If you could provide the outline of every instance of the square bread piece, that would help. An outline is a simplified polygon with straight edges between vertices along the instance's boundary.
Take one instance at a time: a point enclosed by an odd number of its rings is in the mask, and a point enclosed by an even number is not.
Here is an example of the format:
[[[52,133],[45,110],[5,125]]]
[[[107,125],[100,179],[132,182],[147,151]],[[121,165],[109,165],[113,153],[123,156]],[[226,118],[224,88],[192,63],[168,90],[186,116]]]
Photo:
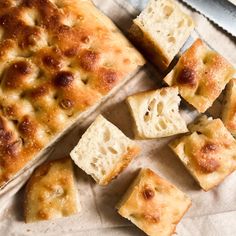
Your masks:
[[[191,199],[176,187],[160,177],[149,169],[142,169],[138,176],[123,197],[121,201],[117,206],[119,214],[133,223],[142,230],[148,235],[153,236],[171,236],[175,231],[176,226],[191,205]]]
[[[82,120],[104,100],[116,92],[119,87],[125,84],[144,62],[143,57],[134,48],[111,21],[93,5],[92,1],[87,0],[0,0],[0,75],[1,79],[0,90],[0,126],[1,130],[0,141],[0,187],[10,181],[20,170],[36,161],[40,151],[44,150],[65,132],[78,120]]]
[[[203,116],[195,123],[190,125],[189,129],[191,133],[178,139],[173,141],[170,146],[202,188],[207,191],[216,186],[222,181],[231,173],[236,169],[236,141],[230,133],[225,127],[223,123],[220,119],[214,119]]]
[[[72,150],[70,154],[76,165],[83,170],[89,175],[91,175],[96,182],[101,185],[106,185],[122,171],[131,161],[135,157],[139,154],[140,150],[136,143],[127,137],[114,125],[107,120],[100,114],[83,135],[76,147]]]
[[[236,136],[236,79],[232,79],[228,84],[227,87],[225,101],[225,105],[223,106],[222,117],[223,122],[227,129],[231,132],[233,136]]]
[[[156,138],[165,137],[181,133],[184,133],[188,131],[186,124],[184,120],[181,116],[179,112],[179,104],[181,99],[178,95],[178,87],[170,87],[168,88],[163,88],[153,91],[144,92],[137,94],[131,96],[127,98],[127,102],[134,120],[134,126],[135,136],[142,139],[149,138]]]
[[[25,219],[26,223],[29,223],[44,220],[49,220],[69,216],[75,214],[81,210],[80,203],[78,197],[78,193],[75,182],[74,178],[73,169],[73,165],[71,159],[69,158],[65,158],[51,161],[43,164],[36,169],[29,180],[26,186],[24,204]]]
[[[179,51],[186,41],[194,28],[194,23],[190,16],[186,15],[177,2],[173,0],[150,0],[145,8],[138,17],[134,19],[133,24],[130,29],[131,37],[138,47],[140,47],[146,55],[148,59],[162,70],[165,70]]]
[[[180,95],[189,103],[197,109],[201,113],[205,112],[213,103],[221,93],[225,87],[227,83],[231,80],[235,71],[232,65],[224,58],[216,52],[212,51],[205,45],[201,39],[197,39],[193,44],[180,58],[177,64],[171,72],[165,77],[164,81],[170,86],[178,86]]]

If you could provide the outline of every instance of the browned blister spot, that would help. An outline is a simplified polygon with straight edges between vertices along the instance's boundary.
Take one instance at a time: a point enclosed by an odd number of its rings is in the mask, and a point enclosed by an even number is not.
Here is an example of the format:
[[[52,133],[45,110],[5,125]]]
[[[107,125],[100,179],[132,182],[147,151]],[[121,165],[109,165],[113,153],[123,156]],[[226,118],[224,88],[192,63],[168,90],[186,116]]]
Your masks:
[[[24,61],[20,61],[12,64],[8,69],[5,75],[5,86],[12,89],[19,88],[25,82],[26,82],[28,75],[30,75],[32,73],[32,69],[30,64],[28,62]]]
[[[216,159],[212,158],[202,158],[197,161],[198,163],[198,164],[203,172],[210,173],[214,172],[215,171],[219,168],[220,164]]]
[[[25,49],[29,47],[37,45],[38,39],[39,41],[41,37],[41,33],[39,29],[34,27],[25,26],[24,29],[24,33],[21,38],[20,36],[19,39],[19,46],[23,49]]]
[[[69,109],[73,107],[73,101],[69,99],[62,99],[60,102],[61,109],[62,108],[66,110]]]
[[[5,150],[7,155],[12,156],[17,156],[20,150],[22,143],[22,141],[20,140],[18,140],[14,142],[8,145],[7,145]]]
[[[25,116],[22,121],[19,125],[19,127],[18,127],[20,132],[24,135],[26,136],[30,136],[29,137],[33,135],[35,131],[35,127],[33,123],[28,116]]]
[[[155,211],[155,212],[151,214],[152,213],[145,213],[143,214],[143,218],[148,222],[152,224],[158,223],[160,220],[160,216],[158,211]]]
[[[47,220],[49,218],[48,214],[44,211],[43,210],[39,210],[37,215],[40,219]]]
[[[94,71],[96,67],[100,57],[99,54],[99,53],[93,51],[87,50],[85,50],[80,57],[80,64],[83,69],[87,71]]]
[[[192,86],[196,84],[195,76],[196,77],[195,71],[190,68],[186,67],[184,68],[180,71],[178,76],[177,79],[177,83],[184,85],[187,85]]]
[[[62,71],[58,73],[55,78],[54,81],[55,86],[60,87],[67,87],[71,85],[74,79],[74,77],[72,73],[68,71]]]
[[[118,82],[119,76],[118,78],[118,73],[112,69],[108,68],[104,68],[106,67],[99,69],[98,75],[100,78],[101,85],[100,83],[100,85],[103,90],[108,91]]]
[[[13,105],[9,106],[8,106],[4,108],[4,115],[10,118],[15,118],[15,117],[17,114],[17,108]]]
[[[207,154],[213,152],[214,152],[218,149],[218,145],[213,143],[207,143],[201,148],[201,152],[204,154]]]
[[[81,38],[81,42],[85,43],[83,44],[87,44],[91,41],[90,40],[89,36],[84,36],[82,37]]]
[[[149,187],[145,186],[143,191],[142,194],[145,200],[149,200],[153,199],[154,195],[155,197],[155,192]]]
[[[67,57],[72,58],[70,57],[75,57],[78,53],[78,48],[76,47],[72,47],[70,48],[69,48],[64,51],[64,55]]]
[[[60,69],[61,65],[60,60],[59,60],[53,56],[49,55],[44,55],[42,59],[44,65],[48,67],[50,67],[54,69]]]
[[[34,89],[30,92],[30,96],[34,99],[45,96],[46,94],[47,96],[48,91],[48,87],[45,85],[43,85],[39,87]]]

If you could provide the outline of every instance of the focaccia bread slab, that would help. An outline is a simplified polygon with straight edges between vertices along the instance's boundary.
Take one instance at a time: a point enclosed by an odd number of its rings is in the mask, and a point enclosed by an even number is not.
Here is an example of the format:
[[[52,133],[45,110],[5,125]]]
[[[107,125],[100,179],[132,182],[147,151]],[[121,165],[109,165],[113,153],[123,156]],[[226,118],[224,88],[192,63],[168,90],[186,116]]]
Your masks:
[[[0,186],[4,185],[20,170],[32,161],[40,151],[57,138],[79,118],[83,116],[128,80],[133,73],[144,63],[142,56],[135,50],[110,20],[95,8],[90,0],[24,0],[20,1],[6,0],[0,2],[0,73],[1,77],[0,94]]]
[[[222,119],[224,124],[229,131],[235,136],[236,136],[236,79],[232,79],[227,86],[225,101],[222,112]]]
[[[202,188],[207,191],[218,185],[221,182],[231,173],[236,169],[236,141],[230,133],[225,127],[223,123],[220,119],[213,119],[202,116],[198,122],[189,126],[191,133],[173,141],[170,144],[170,146],[175,153],[180,159],[192,175],[197,181]]]
[[[147,58],[153,62],[157,66],[162,70],[165,70],[169,65],[186,41],[194,28],[194,24],[192,19],[182,10],[177,1],[171,0],[149,0],[146,7],[136,19],[134,19],[133,24],[130,29],[130,33],[132,38],[134,42],[136,42],[137,46],[142,49]]]
[[[91,175],[96,182],[101,185],[107,185],[113,179],[118,176],[119,173],[123,171],[132,160],[135,157],[139,154],[140,150],[139,146],[132,140],[127,137],[114,125],[107,120],[100,114],[96,119],[90,126],[83,135],[76,146],[70,153],[71,158],[74,160],[75,164],[83,170],[89,175]]]
[[[125,194],[121,201],[117,206],[119,214],[125,218],[129,219],[133,223],[142,230],[148,235],[153,236],[170,236],[174,234],[176,226],[190,206],[191,206],[191,202],[190,198],[176,187],[157,175],[149,169],[142,169],[138,176]]]
[[[47,220],[69,216],[75,214],[79,212],[81,208],[78,196],[78,192],[75,183],[73,171],[73,167],[71,159],[68,156],[67,158],[51,161],[43,164],[35,170],[31,177],[26,186],[25,193],[24,205],[25,219],[26,223],[29,223],[43,220]]]
[[[186,124],[184,120],[181,116],[179,112],[179,108],[180,98],[178,95],[178,87],[166,87],[154,91],[150,91],[144,92],[129,96],[127,100],[132,116],[134,120],[134,128],[135,134],[137,138],[158,138],[165,137],[181,133],[184,133],[188,131]]]
[[[212,51],[205,45],[201,39],[197,39],[193,44],[180,58],[177,64],[171,72],[165,77],[164,81],[170,86],[178,86],[180,95],[189,103],[192,105],[201,113],[205,112],[209,108],[221,93],[225,87],[228,82],[232,79],[235,70],[231,64],[224,58],[216,52]]]

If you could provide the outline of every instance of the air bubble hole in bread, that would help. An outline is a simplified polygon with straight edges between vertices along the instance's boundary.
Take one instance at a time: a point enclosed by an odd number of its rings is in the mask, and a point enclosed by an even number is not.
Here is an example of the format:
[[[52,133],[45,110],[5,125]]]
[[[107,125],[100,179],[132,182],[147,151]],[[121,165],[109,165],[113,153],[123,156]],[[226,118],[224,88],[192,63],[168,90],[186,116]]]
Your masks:
[[[134,120],[134,128],[135,134],[137,138],[157,138],[169,136],[181,133],[187,132],[187,128],[184,120],[181,116],[179,112],[179,107],[180,99],[178,95],[178,88],[163,88],[154,91],[150,91],[137,94],[131,96],[127,98],[127,102],[129,106],[131,114]]]

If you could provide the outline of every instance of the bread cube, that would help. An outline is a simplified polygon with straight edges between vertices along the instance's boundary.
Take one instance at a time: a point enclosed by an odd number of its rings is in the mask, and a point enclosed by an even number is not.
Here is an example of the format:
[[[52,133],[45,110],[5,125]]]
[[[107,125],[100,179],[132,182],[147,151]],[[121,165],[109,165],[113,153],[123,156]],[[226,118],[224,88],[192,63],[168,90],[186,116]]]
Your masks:
[[[142,230],[148,235],[153,236],[168,236],[172,235],[175,231],[176,226],[191,205],[191,199],[181,191],[179,189],[157,175],[149,169],[142,169],[137,177],[126,193],[117,207],[120,215],[129,220]]]
[[[189,103],[197,109],[201,113],[205,112],[208,108],[212,106],[213,102],[217,99],[226,85],[232,78],[235,71],[232,65],[224,58],[216,52],[213,51],[206,46],[201,39],[197,39],[193,44],[180,58],[177,64],[171,72],[165,77],[164,81],[170,86],[178,86],[180,95]]]
[[[231,173],[235,170],[236,166],[236,141],[230,133],[225,127],[220,119],[214,119],[205,117],[207,116],[202,116],[197,122],[189,126],[191,133],[173,141],[170,146],[202,188],[207,191],[218,185],[222,181]]]
[[[194,24],[190,16],[184,13],[177,2],[173,0],[150,0],[145,8],[138,17],[134,19],[133,24],[130,29],[131,36],[134,42],[136,42],[137,46],[141,48],[148,58],[157,66],[162,70],[165,70],[179,51],[190,35],[194,28]]]
[[[139,146],[133,141],[127,137],[115,126],[107,120],[100,114],[83,135],[76,147],[72,150],[70,154],[76,165],[83,170],[89,175],[91,175],[96,182],[101,185],[106,185],[122,171],[130,162],[134,157],[138,155],[140,150]]]
[[[127,98],[127,102],[134,120],[134,131],[137,138],[156,138],[165,137],[181,133],[184,133],[188,131],[186,124],[184,120],[181,116],[179,112],[179,108],[180,98],[178,95],[178,88],[170,87],[168,88],[164,88],[153,91],[144,92],[131,96]]]
[[[71,159],[67,157],[62,159],[51,161],[43,164],[35,170],[31,177],[26,186],[24,204],[25,222],[28,223],[44,220],[50,220],[63,217],[72,215],[77,213],[81,209],[74,177],[73,171],[73,167]]]
[[[222,118],[223,122],[226,127],[231,133],[234,136],[236,136],[236,79],[232,79],[227,86],[226,95],[225,104],[223,107]]]

